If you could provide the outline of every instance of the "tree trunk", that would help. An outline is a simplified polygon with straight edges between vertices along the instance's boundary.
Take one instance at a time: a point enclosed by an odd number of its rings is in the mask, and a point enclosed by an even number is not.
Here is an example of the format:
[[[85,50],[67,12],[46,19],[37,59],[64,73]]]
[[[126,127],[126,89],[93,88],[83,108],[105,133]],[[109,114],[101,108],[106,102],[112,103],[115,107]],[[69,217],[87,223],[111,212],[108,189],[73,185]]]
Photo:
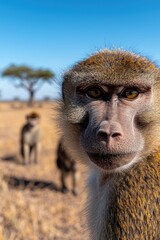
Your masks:
[[[34,102],[34,98],[35,92],[34,90],[30,90],[29,93],[29,95],[28,106],[32,107]]]

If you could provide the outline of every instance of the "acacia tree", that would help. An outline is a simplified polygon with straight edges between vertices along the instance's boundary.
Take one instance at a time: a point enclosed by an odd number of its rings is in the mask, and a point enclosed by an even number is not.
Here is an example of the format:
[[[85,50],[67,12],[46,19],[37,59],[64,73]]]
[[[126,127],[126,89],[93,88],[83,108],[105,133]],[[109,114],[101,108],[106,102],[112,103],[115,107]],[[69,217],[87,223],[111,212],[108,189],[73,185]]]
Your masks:
[[[28,91],[29,94],[28,105],[31,106],[33,105],[35,94],[42,86],[45,82],[51,84],[54,80],[55,74],[51,71],[47,69],[34,69],[25,65],[19,65],[21,66],[14,65],[12,65],[8,67],[2,72],[2,76],[5,77],[9,77],[9,78],[14,80],[13,82],[15,87],[20,88],[22,88]]]

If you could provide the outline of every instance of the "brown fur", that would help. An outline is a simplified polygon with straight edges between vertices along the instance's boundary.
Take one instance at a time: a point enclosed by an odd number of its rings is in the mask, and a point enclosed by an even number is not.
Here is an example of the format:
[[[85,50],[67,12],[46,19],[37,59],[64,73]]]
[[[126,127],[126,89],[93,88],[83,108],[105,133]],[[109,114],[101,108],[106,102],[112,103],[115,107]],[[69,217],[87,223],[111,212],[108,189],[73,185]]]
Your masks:
[[[90,84],[90,79],[95,83],[101,82],[107,84],[120,84],[118,83],[131,84],[137,82],[138,84],[143,83],[153,83],[155,80],[155,76],[157,73],[157,69],[155,65],[145,58],[134,54],[119,50],[117,51],[104,50],[104,51],[98,53],[79,63],[66,73],[64,77],[65,81],[64,80],[64,85],[68,83],[72,86],[72,85],[76,85],[85,81],[85,85]]]

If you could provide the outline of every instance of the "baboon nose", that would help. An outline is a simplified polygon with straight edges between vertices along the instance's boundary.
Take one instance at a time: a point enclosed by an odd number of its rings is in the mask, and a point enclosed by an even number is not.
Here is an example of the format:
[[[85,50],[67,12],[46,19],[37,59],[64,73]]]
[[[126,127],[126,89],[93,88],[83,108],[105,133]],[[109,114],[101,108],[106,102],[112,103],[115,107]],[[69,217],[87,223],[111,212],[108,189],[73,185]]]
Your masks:
[[[113,139],[119,138],[122,137],[122,133],[120,125],[117,123],[113,123],[111,124],[107,122],[106,122],[102,124],[101,125],[98,131],[97,130],[97,134],[96,134],[98,139],[101,141],[107,141],[112,138]]]
[[[108,140],[110,138],[114,138],[123,136],[122,135],[122,134],[118,132],[111,133],[100,130],[100,131],[97,132],[97,135],[98,139],[103,140]]]

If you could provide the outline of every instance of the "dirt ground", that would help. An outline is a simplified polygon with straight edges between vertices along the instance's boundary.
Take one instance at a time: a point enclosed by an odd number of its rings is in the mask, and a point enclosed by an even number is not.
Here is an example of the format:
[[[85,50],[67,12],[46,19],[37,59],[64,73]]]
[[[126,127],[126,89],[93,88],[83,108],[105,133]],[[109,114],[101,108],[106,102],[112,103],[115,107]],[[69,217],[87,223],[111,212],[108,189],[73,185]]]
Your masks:
[[[60,188],[59,172],[55,164],[57,144],[59,137],[56,125],[53,118],[56,113],[53,111],[54,102],[42,103],[38,103],[33,109],[29,108],[28,109],[24,103],[10,103],[0,103],[0,240],[83,240],[83,239],[87,240],[85,216],[83,209],[86,196],[84,181],[86,174],[84,168],[78,164],[79,177],[78,182],[78,188],[79,192],[78,196],[73,196],[70,192],[66,194],[61,193]],[[19,155],[19,135],[20,129],[24,122],[26,114],[32,111],[37,111],[41,116],[41,122],[40,124],[42,133],[41,142],[42,147],[40,163],[36,165],[34,164],[27,166],[22,165]]]

